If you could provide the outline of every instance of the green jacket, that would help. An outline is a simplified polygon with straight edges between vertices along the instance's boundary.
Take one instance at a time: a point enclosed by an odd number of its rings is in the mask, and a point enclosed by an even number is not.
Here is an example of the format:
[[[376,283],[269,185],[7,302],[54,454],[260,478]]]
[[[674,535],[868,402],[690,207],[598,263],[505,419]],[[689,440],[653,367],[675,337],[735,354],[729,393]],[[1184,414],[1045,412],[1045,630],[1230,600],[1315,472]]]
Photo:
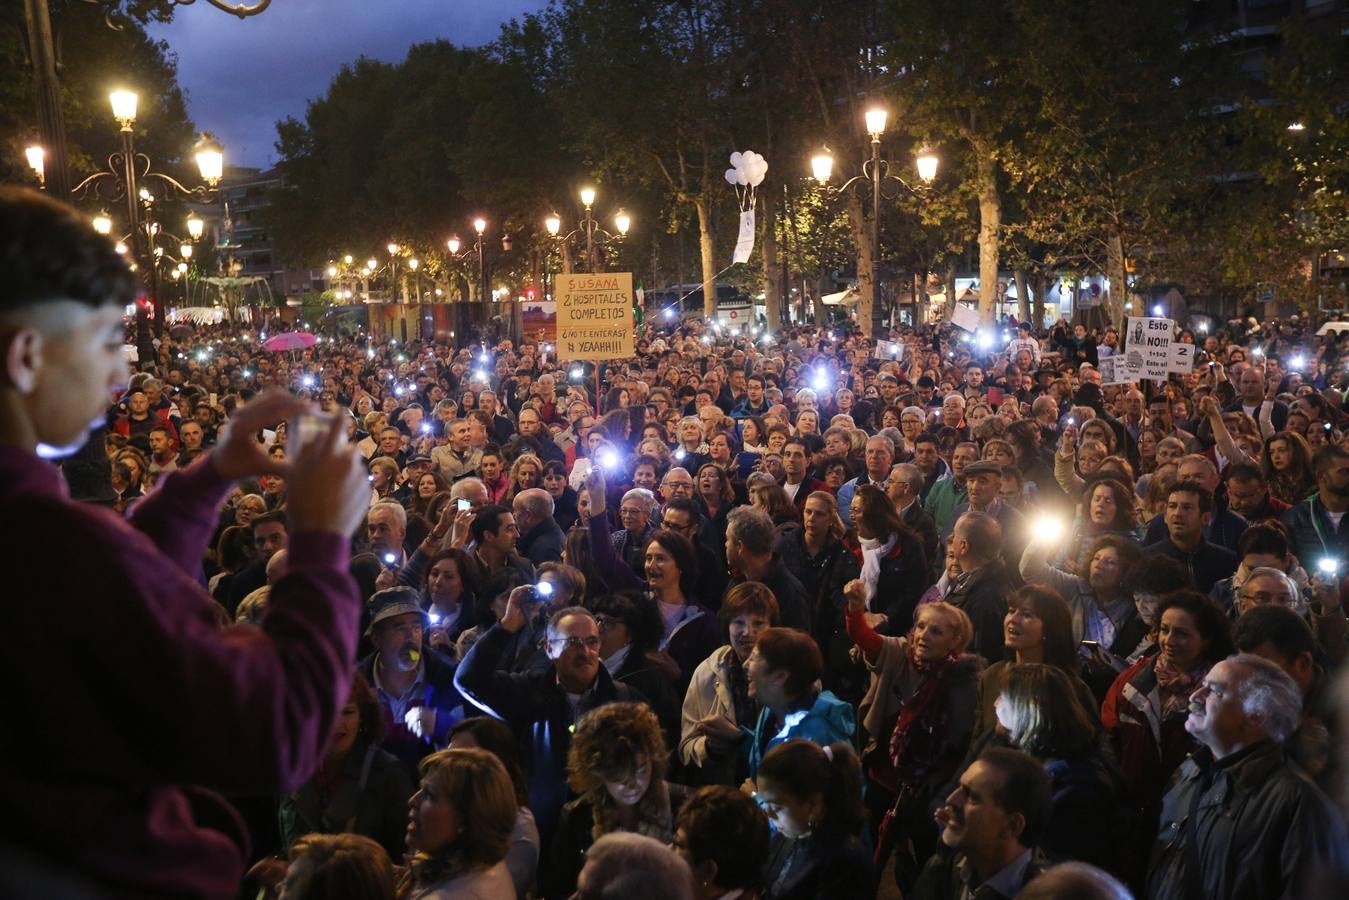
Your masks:
[[[964,482],[957,484],[956,478],[952,477],[936,483],[931,489],[924,504],[926,510],[934,518],[939,535],[948,533],[953,522],[955,510],[969,498]]]

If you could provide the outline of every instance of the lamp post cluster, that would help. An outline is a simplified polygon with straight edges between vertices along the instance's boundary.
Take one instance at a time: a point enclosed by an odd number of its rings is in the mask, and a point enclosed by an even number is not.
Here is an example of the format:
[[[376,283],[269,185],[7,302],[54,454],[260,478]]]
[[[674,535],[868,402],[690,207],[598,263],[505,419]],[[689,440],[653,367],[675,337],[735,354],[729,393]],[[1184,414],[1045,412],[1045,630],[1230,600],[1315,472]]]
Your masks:
[[[92,174],[70,192],[83,197],[92,196],[109,203],[125,202],[126,234],[117,242],[119,252],[130,253],[133,269],[143,276],[153,308],[155,334],[162,338],[166,316],[160,292],[160,264],[174,262],[175,279],[183,276],[193,253],[193,245],[204,233],[204,222],[194,215],[187,217],[188,241],[167,233],[156,219],[155,204],[164,197],[175,196],[203,203],[212,201],[223,174],[224,157],[222,145],[208,133],[203,133],[192,150],[204,185],[190,188],[168,175],[152,170],[150,157],[135,150],[134,129],[140,97],[131,90],[115,90],[108,96],[114,120],[120,125],[121,149],[107,157],[105,169]],[[149,319],[144,304],[136,304],[137,344],[143,364],[153,360]],[[47,148],[35,145],[26,149],[27,158],[44,188],[47,184],[46,171]],[[105,208],[93,218],[93,227],[99,232],[111,236],[114,222]],[[158,243],[164,239],[179,244],[176,258]],[[159,188],[162,196],[156,196],[150,186]]]
[[[596,198],[596,189],[588,186],[579,191],[579,198],[583,207],[583,217],[576,227],[564,235],[560,234],[562,227],[561,217],[555,212],[545,218],[545,227],[548,233],[557,243],[562,259],[562,270],[564,274],[570,273],[571,265],[569,248],[572,241],[580,237],[584,238],[586,261],[586,271],[592,273],[605,267],[596,255],[596,235],[605,240],[619,240],[626,236],[632,224],[631,217],[620,207],[614,215],[614,224],[617,235],[605,230],[593,216],[593,209]]]
[[[890,173],[890,163],[881,157],[881,138],[886,129],[888,114],[884,108],[874,107],[865,112],[865,127],[870,137],[871,155],[862,163],[862,172],[848,180],[838,189],[840,193],[853,189],[861,191],[869,186],[872,200],[870,272],[871,294],[870,329],[873,336],[881,334],[881,306],[879,299],[880,213],[881,199],[895,199],[900,188],[919,196],[925,196],[925,186],[935,180],[939,159],[927,146],[916,153],[915,166],[924,187],[914,187],[901,177]],[[832,153],[827,146],[811,159],[812,174],[822,186],[827,186],[833,172],[834,162]],[[887,186],[894,189],[887,194]]]

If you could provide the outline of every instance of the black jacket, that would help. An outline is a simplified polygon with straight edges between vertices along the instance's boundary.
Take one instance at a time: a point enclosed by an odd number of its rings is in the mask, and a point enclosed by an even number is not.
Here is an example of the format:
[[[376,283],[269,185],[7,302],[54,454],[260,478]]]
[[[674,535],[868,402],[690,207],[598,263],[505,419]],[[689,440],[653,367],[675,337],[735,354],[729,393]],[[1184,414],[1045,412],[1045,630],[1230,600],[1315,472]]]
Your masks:
[[[527,533],[520,535],[517,541],[517,551],[536,567],[546,562],[560,562],[565,541],[565,534],[553,518],[548,517],[531,528]]]
[[[1002,659],[1004,651],[1003,620],[1006,613],[1009,588],[1002,565],[996,559],[974,571],[960,576],[945,600],[966,612],[973,624],[973,637],[970,648],[990,663]]]
[[[1210,524],[1204,528],[1204,540],[1224,548],[1234,553],[1238,552],[1238,542],[1248,525],[1247,520],[1229,510],[1225,501],[1221,498],[1216,498]],[[1170,535],[1162,514],[1158,514],[1148,522],[1146,532],[1143,541],[1144,545],[1153,544],[1166,539]]]
[[[1349,863],[1349,839],[1338,811],[1301,770],[1286,760],[1283,749],[1271,740],[1263,740],[1215,764],[1207,749],[1199,752],[1181,766],[1176,783],[1166,795],[1149,868],[1147,897],[1162,900],[1199,896],[1241,900],[1305,896],[1298,885],[1325,868],[1344,870]]]
[[[529,808],[533,811],[541,836],[551,835],[568,794],[566,765],[573,725],[585,712],[611,702],[645,700],[637,691],[613,681],[602,664],[592,687],[581,699],[575,713],[551,666],[547,670],[516,673],[501,671],[501,662],[512,644],[513,635],[497,623],[472,647],[456,671],[455,684],[464,697],[477,707],[510,725],[520,744],[522,763],[529,774]]]
[[[857,837],[813,836],[793,840],[776,833],[772,837],[764,900],[834,900],[838,898],[861,898],[874,896],[875,880],[872,856]]]
[[[944,552],[939,553],[939,536],[935,521],[919,500],[914,500],[901,517],[901,521],[919,536],[930,570],[937,571],[944,562]]]
[[[1217,582],[1234,574],[1240,561],[1234,552],[1205,540],[1196,552],[1188,553],[1177,547],[1168,536],[1158,542],[1145,545],[1142,549],[1144,555],[1165,555],[1186,564],[1197,589],[1207,595]]]
[[[778,605],[780,626],[807,631],[811,630],[810,600],[802,583],[789,569],[778,555],[774,552],[772,563],[762,578],[756,580],[768,587],[773,593]],[[740,573],[736,573],[730,580],[731,585],[737,584],[750,580]]]
[[[581,797],[567,803],[563,809],[550,851],[550,860],[541,870],[539,896],[545,900],[564,900],[573,896],[577,886],[576,882],[584,865],[586,855],[593,844],[594,808],[588,799]],[[674,824],[680,809],[688,797],[689,789],[682,785],[666,782],[665,787],[669,794],[670,820],[667,824],[670,834],[674,835]]]

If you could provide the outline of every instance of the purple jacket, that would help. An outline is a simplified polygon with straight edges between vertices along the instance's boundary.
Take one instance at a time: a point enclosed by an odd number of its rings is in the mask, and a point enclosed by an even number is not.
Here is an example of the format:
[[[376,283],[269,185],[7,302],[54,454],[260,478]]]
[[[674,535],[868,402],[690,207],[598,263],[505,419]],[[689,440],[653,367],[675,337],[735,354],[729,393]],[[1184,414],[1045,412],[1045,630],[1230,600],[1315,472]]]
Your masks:
[[[167,475],[124,521],[110,511],[69,501],[59,470],[18,447],[0,447],[0,507],[11,524],[5,606],[8,646],[0,658],[0,674],[6,685],[0,746],[0,840],[62,870],[77,870],[114,896],[235,897],[248,855],[246,832],[238,814],[216,791],[255,794],[292,791],[305,782],[321,759],[338,713],[350,692],[360,599],[347,569],[347,537],[311,531],[290,536],[288,572],[273,587],[262,626],[217,627],[218,607],[195,578],[228,486],[207,461]]]

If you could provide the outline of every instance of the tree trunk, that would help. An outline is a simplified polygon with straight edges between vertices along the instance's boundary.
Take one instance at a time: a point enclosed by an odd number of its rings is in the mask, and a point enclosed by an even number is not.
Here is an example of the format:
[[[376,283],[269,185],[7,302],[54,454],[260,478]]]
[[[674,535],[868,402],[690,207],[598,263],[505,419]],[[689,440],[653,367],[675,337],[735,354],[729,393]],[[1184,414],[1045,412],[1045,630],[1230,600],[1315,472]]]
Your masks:
[[[860,298],[857,308],[857,325],[864,333],[872,336],[873,318],[879,299],[876,286],[873,279],[873,258],[875,251],[871,238],[871,230],[865,212],[861,196],[855,191],[848,191],[847,196],[847,210],[854,241],[857,248],[857,270]]]
[[[704,300],[704,316],[708,324],[715,319],[717,304],[715,284],[716,269],[714,232],[711,217],[712,213],[710,197],[705,193],[700,195],[694,200],[699,222],[702,277]]]
[[[997,299],[999,256],[999,237],[1001,213],[1000,195],[998,190],[996,161],[989,150],[977,151],[978,191],[980,214],[980,227],[978,239],[980,266],[980,320],[982,325],[991,325],[995,318]]]
[[[814,321],[817,327],[822,327],[826,319],[826,309],[822,299],[828,287],[828,276],[822,272],[817,279],[816,291],[814,295],[812,304]]]
[[[782,304],[788,287],[785,281],[779,259],[777,235],[777,206],[775,200],[775,192],[770,185],[769,189],[760,192],[763,199],[762,244],[762,260],[765,279],[765,316],[769,329],[774,330],[780,326]]]
[[[957,304],[955,281],[957,268],[954,260],[948,262],[944,277],[944,290],[947,300],[945,313],[943,321],[949,323]]]
[[[1029,309],[1028,282],[1024,268],[1016,268],[1013,273],[1018,297],[1018,317],[1021,322],[1029,321],[1030,313]]]
[[[1033,329],[1038,330],[1044,327],[1046,293],[1048,289],[1048,279],[1041,273],[1036,276],[1032,312],[1032,319]]]
[[[1107,269],[1106,274],[1109,281],[1109,292],[1105,300],[1105,312],[1109,323],[1123,330],[1124,323],[1123,318],[1124,305],[1129,296],[1127,277],[1127,270],[1122,235],[1118,229],[1113,229],[1108,241],[1107,254]]]

